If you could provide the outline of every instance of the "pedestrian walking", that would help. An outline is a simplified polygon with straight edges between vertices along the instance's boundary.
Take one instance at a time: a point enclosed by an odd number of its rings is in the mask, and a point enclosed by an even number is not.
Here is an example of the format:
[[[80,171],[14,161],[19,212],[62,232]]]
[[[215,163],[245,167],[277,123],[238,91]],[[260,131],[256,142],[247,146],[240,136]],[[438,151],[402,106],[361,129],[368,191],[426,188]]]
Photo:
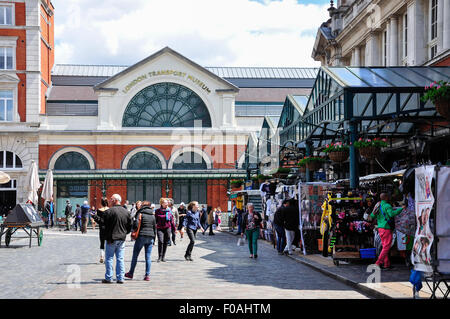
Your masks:
[[[241,227],[242,221],[242,217],[244,212],[241,209],[237,208],[237,219],[238,231],[236,235],[238,235],[242,234],[244,230]]]
[[[118,284],[124,284],[124,252],[126,236],[131,230],[131,213],[121,206],[121,196],[115,193],[111,198],[112,207],[104,213],[105,233],[106,242],[105,249],[105,269],[106,267],[105,277],[102,281],[102,283],[112,283],[113,275],[113,261],[115,255],[116,257],[116,279]]]
[[[214,211],[211,206],[208,206],[208,208],[211,207],[211,208],[208,213],[208,217],[207,220],[208,224],[207,228],[209,228],[209,236],[215,235],[213,231],[213,226],[215,222],[215,218]]]
[[[169,202],[169,206],[168,204],[169,209],[171,209],[172,214],[174,217],[174,226],[171,230],[171,236],[172,242],[175,246],[176,244],[176,237],[177,227],[179,223],[179,214],[177,209],[173,204],[173,199],[170,199]],[[170,247],[170,242],[169,245]]]
[[[261,226],[262,220],[261,213],[254,211],[254,207],[253,203],[248,203],[247,208],[248,212],[244,214],[242,220],[241,229],[244,230],[248,241],[248,245],[250,254],[250,258],[258,258],[257,251],[257,241],[259,237],[259,233]],[[245,236],[242,232],[241,237]]]
[[[394,217],[401,213],[406,207],[405,205],[401,208],[394,210],[388,202],[390,196],[386,193],[381,193],[380,198],[381,200],[378,209],[374,209],[370,216],[372,218],[376,218],[377,222],[378,232],[381,239],[382,245],[382,249],[380,254],[375,264],[379,266],[382,269],[392,269],[389,258],[389,254],[392,242],[393,236],[393,232],[395,225]]]
[[[281,207],[277,209],[277,210],[274,215],[274,217],[273,224],[276,232],[277,250],[279,255],[283,255],[283,252],[286,245],[286,236],[284,226],[283,216],[283,212],[285,209],[286,204],[284,202]]]
[[[100,250],[100,263],[103,263],[105,258],[105,242],[106,238],[105,223],[104,216],[106,212],[109,208],[108,206],[108,202],[106,198],[102,198],[101,201],[101,208],[98,209],[95,215],[92,216],[94,220],[98,223],[99,228]]]
[[[184,202],[181,202],[178,209],[178,216],[179,220],[178,221],[178,225],[177,230],[179,231],[181,239],[180,240],[184,239],[183,238],[183,230],[184,218],[186,217],[187,211],[186,207]]]
[[[75,217],[75,231],[79,230],[78,229],[79,227],[80,231],[82,231],[81,220],[81,215],[82,213],[81,208],[79,204],[76,204]]]
[[[53,201],[53,197],[51,197],[49,202],[48,200],[46,204],[45,205],[45,210],[48,216],[46,224],[46,228],[48,229],[50,224],[51,229],[52,228],[54,227],[54,214],[56,210],[55,211],[55,206]]]
[[[186,216],[184,220],[184,225],[187,234],[190,240],[189,244],[187,247],[184,258],[188,261],[193,261],[191,256],[192,252],[195,242],[195,237],[198,229],[201,229],[203,233],[203,229],[201,225],[200,220],[199,206],[197,201],[193,201],[188,204],[188,210]]]
[[[142,201],[137,201],[137,202],[132,204],[131,215],[132,220],[134,221],[135,219],[136,214],[139,209],[140,209],[142,205]]]
[[[293,206],[290,200],[286,200],[282,203],[284,207],[282,211],[283,226],[285,230],[286,240],[286,245],[284,249],[284,254],[292,255],[295,247],[293,244],[295,237],[295,233],[299,226],[299,217],[297,212]]]
[[[170,240],[170,236],[171,230],[174,225],[173,216],[170,209],[168,207],[168,198],[160,198],[160,207],[155,211],[155,215],[157,227],[158,247],[158,258],[157,262],[166,262],[165,257],[167,249],[168,244]]]
[[[136,217],[133,223],[133,231],[138,231],[138,236],[136,239],[133,249],[133,254],[130,269],[125,275],[126,278],[133,279],[135,269],[140,252],[144,247],[145,253],[146,269],[144,278],[145,282],[150,280],[151,259],[151,254],[153,245],[157,231],[156,226],[156,220],[154,210],[150,207],[151,203],[148,201],[144,201],[136,213]]]
[[[65,231],[70,231],[71,222],[73,214],[72,207],[71,203],[70,205],[70,200],[66,200],[65,214],[66,222],[66,227]]]
[[[94,219],[93,220],[93,215],[97,214],[96,213],[96,209],[95,206],[92,206],[90,210],[90,219],[93,231],[94,230],[95,230],[96,223]]]
[[[200,218],[200,222],[203,229],[203,235],[205,235],[205,233],[208,227],[207,219],[208,217],[208,212],[213,208],[210,206],[209,205],[206,209],[203,205],[203,207]]]
[[[87,226],[90,216],[90,208],[87,201],[84,201],[83,205],[81,207],[81,225],[82,223],[81,231],[83,234],[87,233]]]
[[[218,231],[221,231],[222,230],[220,224],[221,226],[221,218],[222,212],[220,206],[218,206],[216,210],[216,226]]]

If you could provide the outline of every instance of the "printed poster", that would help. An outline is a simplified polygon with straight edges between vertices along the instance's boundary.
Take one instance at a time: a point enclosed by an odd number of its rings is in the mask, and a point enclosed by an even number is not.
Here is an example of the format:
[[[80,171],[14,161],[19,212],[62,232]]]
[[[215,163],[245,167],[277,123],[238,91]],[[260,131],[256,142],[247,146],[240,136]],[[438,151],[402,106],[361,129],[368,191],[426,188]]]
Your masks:
[[[423,166],[415,169],[415,190],[416,212],[416,217],[417,225],[411,258],[415,271],[429,272],[433,271],[431,263],[431,248],[434,238],[430,226],[429,218],[435,201],[431,188],[434,171],[434,166]]]

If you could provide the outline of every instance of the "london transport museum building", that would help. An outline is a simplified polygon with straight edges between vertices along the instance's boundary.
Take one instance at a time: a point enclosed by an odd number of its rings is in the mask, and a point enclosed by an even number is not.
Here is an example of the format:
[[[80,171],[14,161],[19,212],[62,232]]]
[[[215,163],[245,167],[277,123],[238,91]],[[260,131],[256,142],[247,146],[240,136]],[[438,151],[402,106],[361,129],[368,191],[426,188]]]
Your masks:
[[[66,199],[75,204],[88,200],[91,205],[98,206],[102,197],[117,193],[131,202],[144,199],[158,203],[160,197],[172,197],[176,203],[194,201],[227,209],[229,180],[247,176],[242,167],[249,134],[259,130],[266,115],[279,116],[287,94],[308,94],[318,70],[313,68],[205,68],[167,47],[131,66],[54,65],[54,8],[50,0],[0,1],[0,170],[10,174],[11,183],[0,185],[0,202],[3,211],[26,199],[25,179],[32,161],[38,163],[41,181],[49,168],[54,172],[54,193],[58,217],[62,217]]]
[[[338,46],[347,47],[346,31],[358,24],[351,23],[373,11],[364,10],[372,1],[338,1],[337,8],[330,9],[330,20],[320,26],[312,57],[322,63],[322,68],[289,68],[203,67],[167,47],[130,66],[86,65],[54,65],[54,8],[50,0],[0,1],[0,170],[10,174],[11,182],[0,186],[0,213],[20,202],[26,201],[25,179],[32,161],[37,162],[42,181],[48,169],[54,172],[54,195],[57,207],[57,217],[62,217],[66,198],[74,204],[88,200],[91,206],[98,206],[102,197],[117,193],[131,202],[145,199],[157,203],[160,197],[173,197],[176,204],[196,200],[200,203],[227,208],[229,180],[247,177],[246,167],[249,161],[261,162],[262,157],[258,150],[265,148],[271,158],[279,156],[280,148],[292,142],[299,143],[314,135],[308,126],[319,127],[333,117],[332,125],[336,132],[347,123],[346,101],[339,94],[329,93],[334,89],[353,90],[347,78],[369,73],[373,76],[359,82],[379,80],[375,73],[383,71],[368,68],[373,65],[393,66],[400,65],[404,41],[394,39],[393,27],[401,23],[390,16],[410,11],[408,28],[403,33],[408,35],[408,65],[449,65],[448,7],[446,1],[416,0],[403,5],[401,0],[395,10],[385,7],[393,1],[378,1],[384,12],[377,30],[363,30],[360,37],[365,43],[352,43],[346,53]],[[421,62],[417,57],[424,54],[415,49],[414,39],[424,21],[413,15],[419,3],[430,9],[430,19],[424,22],[436,29],[436,49],[429,50],[432,55]],[[423,94],[426,78],[421,78],[411,87],[410,81],[397,92],[384,91],[402,98],[401,94]],[[427,116],[436,116],[430,105],[419,106],[418,98],[405,98],[413,104],[406,109],[428,111]],[[421,72],[426,76],[438,74],[449,81],[449,67]],[[320,148],[324,136],[310,145]],[[327,104],[326,94],[332,99],[337,96],[338,101]],[[417,77],[421,70],[404,70]],[[328,110],[322,115],[323,107],[333,106],[334,113]],[[249,144],[255,144],[256,153],[251,155]],[[386,72],[398,78],[398,69]],[[381,31],[387,22],[390,28],[386,34]],[[414,134],[414,128],[409,128],[408,134]],[[373,95],[376,87],[367,91]],[[352,176],[358,173],[353,167]],[[330,82],[331,88],[323,84]]]

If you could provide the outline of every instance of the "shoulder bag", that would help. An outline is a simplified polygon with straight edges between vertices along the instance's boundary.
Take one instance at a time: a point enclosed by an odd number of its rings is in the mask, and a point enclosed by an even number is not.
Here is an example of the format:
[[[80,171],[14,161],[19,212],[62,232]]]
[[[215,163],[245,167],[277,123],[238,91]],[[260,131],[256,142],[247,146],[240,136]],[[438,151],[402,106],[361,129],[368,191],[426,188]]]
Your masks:
[[[389,220],[383,211],[381,203],[379,207],[381,212],[383,216],[387,222],[391,230],[394,231],[395,227],[395,222],[394,218],[390,219]]]
[[[143,213],[139,214],[138,225],[137,229],[133,232],[131,234],[131,238],[132,240],[136,240],[138,238],[141,225],[142,219],[142,214]]]

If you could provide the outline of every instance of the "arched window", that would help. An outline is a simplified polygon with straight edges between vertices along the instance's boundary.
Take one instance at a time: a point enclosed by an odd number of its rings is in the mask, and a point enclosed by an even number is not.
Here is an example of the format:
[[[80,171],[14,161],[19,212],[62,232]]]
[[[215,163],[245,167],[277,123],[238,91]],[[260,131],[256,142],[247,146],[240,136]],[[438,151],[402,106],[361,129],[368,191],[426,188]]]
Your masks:
[[[207,169],[207,165],[205,161],[201,155],[197,153],[193,152],[186,152],[188,153],[183,153],[181,154],[174,160],[173,165],[173,169],[176,170],[196,170]]]
[[[63,154],[57,159],[54,166],[54,170],[89,170],[90,166],[88,161],[85,156],[80,153],[72,151]]]
[[[194,127],[194,121],[201,121],[202,127],[211,127],[211,118],[206,106],[201,98],[194,92],[186,87],[174,83],[166,82],[148,86],[135,95],[129,103],[125,110],[122,123],[123,127]]]
[[[14,153],[9,151],[0,151],[0,169],[9,169],[22,168],[22,162],[20,158]]]
[[[144,151],[136,154],[132,156],[132,157],[129,161],[127,167],[128,170],[158,170],[162,169],[162,165],[160,161],[157,156],[149,152]]]

